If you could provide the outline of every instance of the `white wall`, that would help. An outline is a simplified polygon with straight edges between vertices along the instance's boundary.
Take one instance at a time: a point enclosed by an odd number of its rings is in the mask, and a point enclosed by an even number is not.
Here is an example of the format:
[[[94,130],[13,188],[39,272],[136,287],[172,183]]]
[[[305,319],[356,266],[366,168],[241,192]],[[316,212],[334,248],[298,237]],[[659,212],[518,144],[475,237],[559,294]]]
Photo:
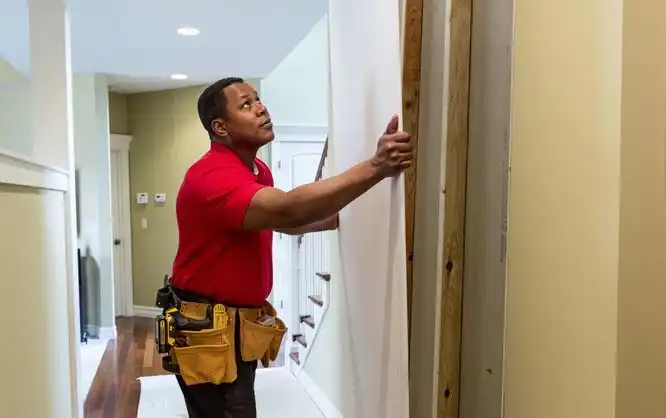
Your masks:
[[[30,91],[29,79],[20,79],[10,82],[0,83],[0,148],[16,153],[27,156],[33,156],[34,152],[31,123],[31,105],[32,101]]]
[[[474,2],[472,32],[470,109],[465,229],[462,329],[461,375],[460,392],[460,418],[500,418],[502,414],[504,345],[504,320],[506,265],[505,219],[507,212],[508,156],[509,135],[513,28],[513,0],[478,0]]]
[[[333,246],[330,306],[318,338],[314,343],[305,371],[316,383],[345,418],[408,417],[408,382],[405,243],[404,238],[404,199],[402,182],[386,180],[341,212],[340,230]],[[400,52],[398,2],[337,0],[330,3],[332,111],[330,145],[330,174],[337,174],[374,154],[377,141],[392,115],[401,112]],[[372,22],[372,29],[368,31],[368,22]]]
[[[275,125],[289,125],[328,126],[328,33],[327,16],[324,16],[282,62],[266,77],[261,82],[261,95],[270,112]]]
[[[88,306],[87,315],[89,320],[86,325],[91,335],[97,335],[99,327],[114,327],[113,294],[112,231],[110,177],[110,146],[108,106],[108,87],[104,77],[97,75],[76,75],[73,81],[74,136],[76,164],[79,178],[79,243],[82,253],[86,258],[85,264]]]

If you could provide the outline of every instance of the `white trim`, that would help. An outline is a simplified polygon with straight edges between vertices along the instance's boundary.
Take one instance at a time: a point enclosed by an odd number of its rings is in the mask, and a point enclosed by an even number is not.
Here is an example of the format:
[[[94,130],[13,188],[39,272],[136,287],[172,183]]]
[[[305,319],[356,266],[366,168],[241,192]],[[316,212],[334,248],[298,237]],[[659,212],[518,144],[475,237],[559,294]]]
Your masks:
[[[26,156],[6,150],[0,148],[0,183],[61,191],[67,191],[69,186],[68,178],[69,174],[66,170],[44,164]]]
[[[158,315],[162,314],[163,309],[156,307],[152,307],[133,305],[133,316],[138,317],[150,318],[154,318]]]
[[[303,371],[302,371],[296,375],[298,381],[309,396],[325,417],[326,418],[344,418],[342,414],[322,391],[314,381]]]
[[[277,125],[274,127],[275,137],[275,142],[324,142],[328,134],[328,126],[289,125]]]
[[[130,135],[116,134],[110,134],[110,144],[111,150],[125,151],[129,151],[131,142],[134,137]]]
[[[98,336],[99,340],[107,340],[116,339],[117,337],[117,330],[116,326],[113,326],[109,327],[100,327],[98,332]]]
[[[90,337],[88,338],[96,338],[102,340],[106,340],[115,339],[117,336],[117,330],[116,326],[105,327],[101,327],[97,325],[88,324],[84,327],[86,331]]]
[[[121,232],[121,252],[120,264],[122,272],[122,277],[120,281],[121,287],[120,292],[114,292],[114,297],[121,297],[122,302],[121,304],[122,308],[121,312],[115,312],[117,316],[133,316],[133,278],[132,255],[131,217],[130,210],[131,206],[129,164],[129,147],[133,136],[125,135],[110,134],[111,142],[110,140],[111,153],[117,152],[119,157],[117,171],[119,178],[115,180],[118,182],[119,190],[119,200],[118,205],[119,209],[118,218],[118,222]]]

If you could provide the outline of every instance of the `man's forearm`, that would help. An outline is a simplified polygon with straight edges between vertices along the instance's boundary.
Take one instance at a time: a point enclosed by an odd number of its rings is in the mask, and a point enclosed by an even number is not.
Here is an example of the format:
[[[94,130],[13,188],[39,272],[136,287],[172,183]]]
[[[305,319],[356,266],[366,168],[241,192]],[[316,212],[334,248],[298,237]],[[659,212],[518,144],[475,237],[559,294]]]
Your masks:
[[[338,215],[336,214],[332,216],[323,220],[318,221],[299,227],[289,228],[285,228],[274,230],[277,232],[289,235],[299,235],[316,232],[331,230],[337,228],[338,224]]]
[[[294,217],[292,221],[297,227],[302,226],[304,227],[335,214],[378,183],[384,178],[380,171],[369,160],[358,164],[341,174],[309,184],[297,187],[286,194],[289,201],[289,205],[293,210]]]

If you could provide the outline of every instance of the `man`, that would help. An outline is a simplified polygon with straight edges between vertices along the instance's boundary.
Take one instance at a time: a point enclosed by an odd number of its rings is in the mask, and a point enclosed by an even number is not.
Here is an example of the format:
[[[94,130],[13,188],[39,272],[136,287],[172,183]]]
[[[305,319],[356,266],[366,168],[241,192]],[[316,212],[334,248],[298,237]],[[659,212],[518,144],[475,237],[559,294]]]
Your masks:
[[[385,178],[397,175],[410,165],[413,155],[409,134],[398,131],[398,119],[394,116],[380,139],[374,156],[339,175],[299,187],[287,192],[275,188],[269,167],[256,157],[259,148],[275,139],[270,114],[260,100],[255,89],[240,78],[225,78],[206,88],[198,100],[199,117],[211,140],[211,148],[202,158],[193,164],[186,174],[177,198],[176,208],[179,231],[179,245],[173,268],[172,287],[182,293],[195,294],[232,307],[261,307],[272,289],[272,232],[276,231],[289,234],[299,234],[337,228],[337,212]],[[186,385],[181,376],[177,376],[191,418],[256,418],[254,383],[257,361],[243,362],[239,348],[239,330],[235,329],[237,378],[231,383]]]

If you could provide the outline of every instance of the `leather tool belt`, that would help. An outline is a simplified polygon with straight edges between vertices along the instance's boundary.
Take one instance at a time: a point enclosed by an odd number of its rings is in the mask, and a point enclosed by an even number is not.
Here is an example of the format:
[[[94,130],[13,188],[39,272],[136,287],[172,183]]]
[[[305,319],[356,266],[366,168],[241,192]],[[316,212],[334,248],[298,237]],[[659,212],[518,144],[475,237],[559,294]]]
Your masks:
[[[233,307],[222,303],[214,303],[196,295],[178,291],[167,284],[158,291],[156,306],[163,309],[162,314],[157,316],[155,322],[156,331],[155,342],[159,354],[166,354],[162,359],[163,369],[181,375],[184,382],[189,385],[205,383],[231,383],[237,379],[236,342],[240,341],[240,353],[244,361],[261,361],[265,368],[277,358],[286,328],[273,306],[266,300],[260,308]],[[235,338],[236,329],[240,338]]]

